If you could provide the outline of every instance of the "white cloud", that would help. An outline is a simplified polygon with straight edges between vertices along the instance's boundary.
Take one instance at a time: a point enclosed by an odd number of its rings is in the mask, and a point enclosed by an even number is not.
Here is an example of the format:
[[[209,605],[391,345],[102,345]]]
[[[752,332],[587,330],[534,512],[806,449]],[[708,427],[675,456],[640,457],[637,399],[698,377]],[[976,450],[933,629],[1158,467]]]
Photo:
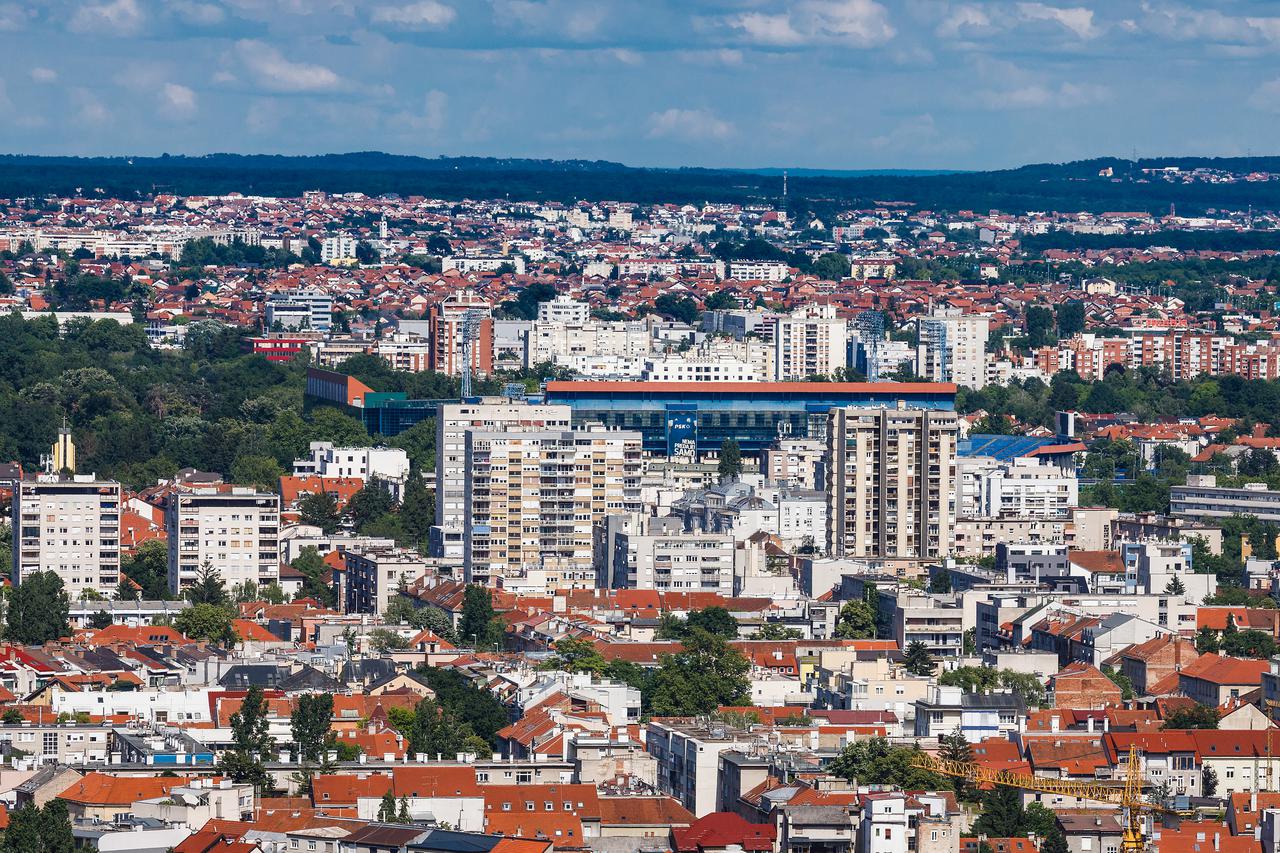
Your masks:
[[[101,126],[111,121],[111,113],[88,89],[78,88],[72,92],[72,98],[76,108],[76,117],[81,124],[92,126]]]
[[[1082,7],[1059,8],[1036,2],[1022,2],[1017,7],[1020,17],[1029,21],[1050,21],[1058,24],[1074,33],[1080,39],[1090,39],[1099,34],[1093,20],[1093,10]]]
[[[778,14],[774,15],[756,12],[749,12],[739,16],[732,22],[733,26],[743,31],[749,41],[765,45],[787,46],[801,44],[806,41],[805,36],[794,28],[789,14]]]
[[[946,38],[966,37],[991,31],[994,27],[991,19],[985,9],[978,5],[967,4],[955,7],[937,27],[936,32],[939,37]]]
[[[1043,107],[1062,109],[1077,107],[1104,101],[1110,96],[1110,90],[1105,86],[1094,84],[1080,84],[1065,82],[1056,87],[1049,85],[1033,83],[1000,90],[988,90],[979,93],[979,99],[988,108],[998,110],[1032,109]]]
[[[261,41],[245,39],[236,43],[235,56],[246,70],[256,78],[258,83],[266,89],[281,92],[310,92],[331,90],[340,86],[341,80],[335,72],[321,65],[289,61],[276,48]]]
[[[802,0],[794,9],[778,14],[748,12],[730,18],[727,22],[730,27],[741,32],[749,42],[771,46],[790,46],[813,43],[828,43],[858,47],[875,47],[892,39],[896,32],[889,20],[886,8],[874,0]]]
[[[245,125],[248,131],[255,134],[266,134],[273,133],[279,129],[282,115],[282,104],[274,98],[261,98],[253,100],[246,111]]]
[[[197,110],[197,98],[195,92],[188,87],[173,82],[169,82],[164,84],[160,91],[161,110],[172,118],[181,119],[193,116]]]
[[[168,7],[180,18],[186,23],[198,26],[212,26],[220,23],[227,17],[223,7],[213,3],[193,2],[193,0],[170,0]]]
[[[13,32],[24,29],[29,15],[24,8],[16,3],[0,3],[0,32]]]
[[[403,6],[379,6],[373,10],[371,18],[374,22],[418,29],[438,29],[446,27],[456,19],[456,11],[450,6],[435,0],[422,0]]]
[[[869,140],[871,146],[878,149],[889,148],[897,149],[918,147],[920,143],[933,141],[939,134],[934,118],[929,114],[923,114],[903,121],[887,133],[873,138]]]
[[[1206,9],[1174,4],[1154,4],[1145,1],[1141,6],[1141,17],[1133,26],[1171,40],[1237,44],[1260,44],[1280,41],[1280,17],[1248,16],[1231,16],[1215,9]]]
[[[1280,77],[1262,84],[1251,94],[1248,100],[1249,104],[1255,108],[1263,111],[1275,113],[1280,111]]]
[[[145,17],[136,0],[111,0],[108,2],[83,5],[72,16],[68,24],[72,31],[88,34],[134,35],[142,28]]]
[[[495,0],[493,9],[496,20],[504,26],[519,28],[545,35],[549,34],[565,36],[577,42],[595,37],[606,22],[606,9],[603,3],[582,3],[571,0]]]
[[[437,134],[446,128],[447,122],[448,94],[438,90],[431,90],[424,96],[422,110],[416,113],[402,112],[392,118],[393,123],[413,131],[431,134]]]
[[[649,119],[650,128],[648,134],[649,138],[678,138],[695,141],[717,140],[727,138],[733,135],[735,131],[733,124],[719,118],[709,111],[671,108],[659,113],[652,114]]]
[[[58,74],[55,70],[44,67],[34,67],[29,73],[33,82],[42,83],[50,83],[55,82],[58,78]]]

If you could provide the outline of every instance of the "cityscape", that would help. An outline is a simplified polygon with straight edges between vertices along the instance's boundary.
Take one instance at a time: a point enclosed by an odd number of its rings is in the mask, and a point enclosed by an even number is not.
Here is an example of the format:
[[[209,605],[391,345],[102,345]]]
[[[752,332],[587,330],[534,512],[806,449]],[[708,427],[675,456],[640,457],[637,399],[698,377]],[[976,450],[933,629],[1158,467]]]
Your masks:
[[[0,6],[0,345],[0,754],[1,853],[1280,853],[1280,157],[1254,151],[1275,139],[1280,20],[1265,3],[735,0],[411,2],[62,0]]]

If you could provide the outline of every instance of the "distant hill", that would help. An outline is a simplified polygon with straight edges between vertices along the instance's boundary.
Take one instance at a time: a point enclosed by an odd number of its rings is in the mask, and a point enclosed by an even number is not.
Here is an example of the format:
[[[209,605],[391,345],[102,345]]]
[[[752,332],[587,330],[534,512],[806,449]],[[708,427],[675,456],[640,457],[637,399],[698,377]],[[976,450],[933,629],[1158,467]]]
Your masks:
[[[239,193],[295,197],[305,190],[429,196],[448,199],[591,200],[686,203],[721,202],[754,203],[781,201],[781,169],[741,170],[694,168],[668,169],[635,168],[608,161],[459,157],[428,158],[371,152],[309,156],[213,154],[204,156],[120,157],[90,158],[0,155],[0,198],[80,193],[134,198],[165,191],[185,195]],[[1105,158],[1061,164],[1036,164],[998,171],[921,173],[916,171],[834,172],[812,169],[788,169],[788,204],[796,213],[828,214],[834,207],[863,206],[897,200],[932,210],[1146,211],[1162,214],[1175,204],[1181,213],[1198,213],[1214,208],[1280,210],[1280,181],[1180,184],[1144,177],[1140,169],[1166,166],[1215,168],[1240,173],[1259,171],[1280,173],[1280,157],[1226,158],[1169,157],[1133,161]],[[1100,178],[1099,170],[1113,168],[1114,178]]]

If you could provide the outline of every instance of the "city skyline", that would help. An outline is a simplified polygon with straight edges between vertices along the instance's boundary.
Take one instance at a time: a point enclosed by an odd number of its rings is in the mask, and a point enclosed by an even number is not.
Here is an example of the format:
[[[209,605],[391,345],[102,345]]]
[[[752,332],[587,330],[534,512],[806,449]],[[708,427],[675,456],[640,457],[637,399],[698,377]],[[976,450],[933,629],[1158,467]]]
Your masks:
[[[692,3],[389,0],[385,2],[103,0],[86,3],[0,3],[0,107],[14,117],[0,131],[0,151],[37,154],[318,153],[374,149],[406,154],[605,159],[641,166],[778,167],[830,169],[946,168],[981,169],[1110,155],[1240,155],[1265,152],[1280,125],[1279,17],[1259,2],[879,2],[872,0],[702,0]]]

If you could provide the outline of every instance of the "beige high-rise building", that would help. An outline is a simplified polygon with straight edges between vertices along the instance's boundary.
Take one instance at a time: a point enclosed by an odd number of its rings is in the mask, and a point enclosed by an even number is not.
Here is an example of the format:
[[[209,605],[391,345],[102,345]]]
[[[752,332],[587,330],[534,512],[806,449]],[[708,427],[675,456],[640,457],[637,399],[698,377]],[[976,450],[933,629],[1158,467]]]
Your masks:
[[[952,382],[958,385],[978,389],[986,385],[986,371],[987,361],[986,346],[989,335],[989,319],[982,315],[967,315],[955,310],[938,310],[929,316],[917,318],[918,341],[915,373],[925,380],[939,382]]]
[[[466,433],[470,430],[494,432],[570,429],[571,409],[565,404],[542,405],[496,398],[484,398],[477,402],[446,403],[440,406],[437,416],[436,449],[436,506],[435,523],[430,533],[430,549],[433,556],[457,560],[463,557],[463,532],[465,511],[466,447]]]
[[[955,461],[958,427],[954,411],[925,409],[850,408],[831,410],[828,417],[826,464],[826,488],[828,505],[827,544],[832,557],[930,559],[948,555],[953,545]]]
[[[845,319],[837,315],[834,306],[827,304],[815,304],[799,309],[791,315],[778,318],[774,332],[775,354],[775,376],[777,381],[806,381],[815,376],[833,376],[837,370],[846,369],[848,362],[848,325]]]
[[[593,565],[593,525],[609,514],[640,511],[641,435],[637,432],[610,431],[598,426],[580,430],[512,431],[490,432],[469,429],[466,434],[466,471],[464,495],[464,568],[467,581],[495,586],[501,577],[519,578],[531,571],[546,571],[548,588],[594,588],[596,575]]]

